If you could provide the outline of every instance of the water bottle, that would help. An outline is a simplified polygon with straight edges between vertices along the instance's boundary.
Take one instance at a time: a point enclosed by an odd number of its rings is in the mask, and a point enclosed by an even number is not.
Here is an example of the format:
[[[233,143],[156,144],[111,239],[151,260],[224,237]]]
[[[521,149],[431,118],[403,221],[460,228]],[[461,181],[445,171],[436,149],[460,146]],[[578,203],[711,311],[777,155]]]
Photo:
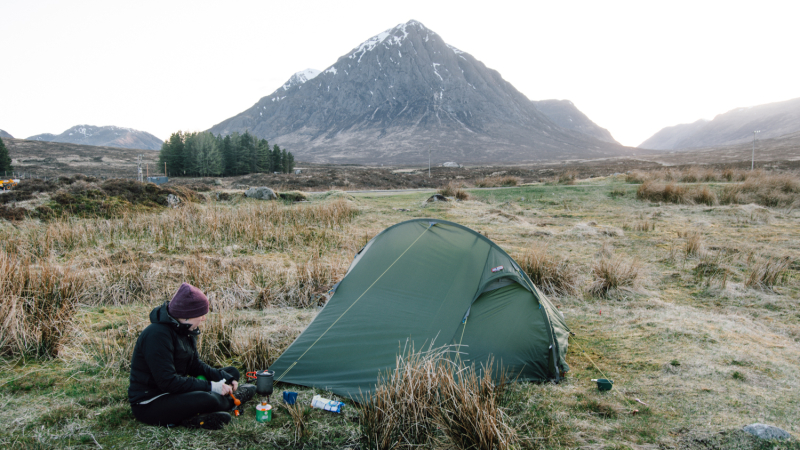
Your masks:
[[[344,403],[323,398],[319,395],[313,396],[311,407],[316,408],[337,413],[341,413],[341,409],[344,405]]]

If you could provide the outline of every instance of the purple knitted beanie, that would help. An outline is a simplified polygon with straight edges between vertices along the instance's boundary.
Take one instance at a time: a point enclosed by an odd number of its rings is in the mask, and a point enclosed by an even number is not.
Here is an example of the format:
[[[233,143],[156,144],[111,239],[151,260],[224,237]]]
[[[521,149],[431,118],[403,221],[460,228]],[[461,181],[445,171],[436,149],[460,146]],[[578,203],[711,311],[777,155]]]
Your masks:
[[[173,297],[169,304],[168,309],[169,314],[175,318],[190,319],[202,316],[207,314],[209,310],[209,301],[202,291],[190,284],[183,282]]]

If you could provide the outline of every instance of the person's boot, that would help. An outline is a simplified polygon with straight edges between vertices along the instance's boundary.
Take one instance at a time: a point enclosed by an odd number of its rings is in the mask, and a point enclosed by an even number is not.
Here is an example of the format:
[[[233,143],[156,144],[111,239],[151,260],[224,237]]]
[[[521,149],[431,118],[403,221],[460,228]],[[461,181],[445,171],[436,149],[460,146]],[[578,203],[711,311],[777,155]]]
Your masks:
[[[248,384],[240,384],[238,388],[233,394],[236,399],[240,400],[241,404],[240,406],[251,400],[255,396],[256,392],[256,386]]]
[[[222,428],[231,421],[231,416],[228,412],[221,411],[210,413],[197,415],[182,422],[182,425],[191,428],[199,428],[213,430],[217,430]]]

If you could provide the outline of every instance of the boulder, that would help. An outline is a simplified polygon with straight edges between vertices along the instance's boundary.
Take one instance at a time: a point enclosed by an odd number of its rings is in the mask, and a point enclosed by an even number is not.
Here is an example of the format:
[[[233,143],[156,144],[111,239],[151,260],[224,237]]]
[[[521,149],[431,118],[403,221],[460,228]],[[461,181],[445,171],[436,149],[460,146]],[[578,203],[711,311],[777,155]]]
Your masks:
[[[743,429],[744,431],[762,439],[769,440],[789,440],[793,439],[793,436],[787,432],[777,427],[759,423],[755,423],[745,426]]]
[[[436,202],[445,202],[449,201],[446,197],[440,194],[434,194],[434,195],[427,199],[426,201],[427,203]]]
[[[249,198],[253,198],[263,200],[273,200],[277,199],[277,196],[273,190],[267,187],[253,187],[255,188],[250,188],[245,192],[245,196]]]
[[[169,207],[173,208],[177,208],[179,205],[181,201],[179,197],[178,197],[173,194],[168,194],[167,199],[167,203]]]

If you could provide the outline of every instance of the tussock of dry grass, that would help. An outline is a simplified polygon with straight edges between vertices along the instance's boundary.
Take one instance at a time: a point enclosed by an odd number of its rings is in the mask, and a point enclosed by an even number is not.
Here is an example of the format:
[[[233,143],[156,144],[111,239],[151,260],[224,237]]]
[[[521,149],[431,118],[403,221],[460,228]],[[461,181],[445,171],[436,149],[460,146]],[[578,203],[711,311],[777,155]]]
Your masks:
[[[727,186],[723,189],[720,198],[720,203],[727,204],[745,204],[754,203],[769,207],[797,207],[800,203],[800,180],[797,176],[790,174],[770,174],[760,171],[756,171],[747,177],[743,183]]]
[[[792,261],[788,258],[764,257],[750,258],[750,271],[745,278],[744,285],[750,287],[771,290],[777,285],[784,284],[788,277],[788,271]]]
[[[506,187],[517,186],[520,182],[520,178],[513,176],[495,176],[493,177],[486,177],[482,179],[475,182],[476,187]]]
[[[249,322],[244,316],[237,314],[232,310],[221,309],[210,313],[202,327],[202,331],[198,339],[198,350],[202,360],[209,364],[221,367],[233,364],[244,368],[248,371],[261,370],[269,367],[297,336],[298,330],[286,328],[269,332],[257,323]]]
[[[609,297],[620,291],[634,291],[640,287],[640,284],[644,277],[644,267],[635,259],[629,259],[619,256],[610,257],[603,257],[592,265],[592,271],[594,279],[588,290],[589,294],[598,297]]]
[[[446,197],[451,197],[461,201],[470,199],[470,195],[463,187],[461,183],[451,182],[446,185],[438,190],[437,193],[442,195]]]
[[[702,235],[695,232],[686,234],[686,240],[684,248],[685,257],[702,256],[705,248],[704,239]]]
[[[559,296],[577,294],[580,290],[578,268],[562,256],[551,253],[546,245],[535,244],[525,252],[514,257],[522,269],[541,290],[547,295]]]
[[[371,448],[381,449],[410,448],[433,446],[439,448],[510,449],[518,443],[516,432],[506,424],[505,417],[499,406],[499,399],[506,384],[495,386],[492,381],[492,362],[480,369],[481,377],[474,366],[466,366],[458,359],[454,362],[446,348],[412,353],[406,356],[397,356],[396,369],[380,377],[376,390],[372,396],[361,403],[361,426]]]
[[[577,171],[571,170],[572,171],[567,171],[559,175],[557,182],[559,184],[569,185],[573,185],[577,183],[578,175]]]
[[[57,356],[65,339],[72,330],[74,314],[83,289],[83,280],[68,269],[46,263],[35,265],[28,260],[17,260],[4,252],[0,252],[0,324],[0,354],[7,355],[33,357],[53,357]]]

